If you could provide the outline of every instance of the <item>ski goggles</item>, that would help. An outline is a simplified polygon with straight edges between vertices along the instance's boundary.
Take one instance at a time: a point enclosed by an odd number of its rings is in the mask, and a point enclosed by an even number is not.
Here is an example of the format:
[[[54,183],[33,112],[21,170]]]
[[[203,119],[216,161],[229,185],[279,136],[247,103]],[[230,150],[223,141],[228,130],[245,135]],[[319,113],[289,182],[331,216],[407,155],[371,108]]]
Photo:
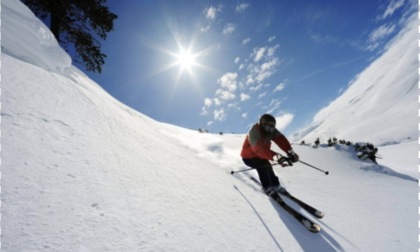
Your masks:
[[[271,132],[270,133],[274,132],[275,128],[275,125],[267,123],[263,123],[262,125],[263,129],[267,132]]]

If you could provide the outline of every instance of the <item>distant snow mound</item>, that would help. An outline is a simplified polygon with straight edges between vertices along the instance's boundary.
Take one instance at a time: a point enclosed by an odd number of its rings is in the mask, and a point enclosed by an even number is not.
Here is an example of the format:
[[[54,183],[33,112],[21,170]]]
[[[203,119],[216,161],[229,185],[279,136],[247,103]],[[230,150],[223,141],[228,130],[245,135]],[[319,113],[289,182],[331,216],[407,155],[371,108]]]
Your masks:
[[[35,65],[52,72],[63,74],[67,68],[71,66],[72,62],[71,58],[60,46],[51,31],[33,14],[29,8],[19,1],[15,0],[6,0],[1,2],[1,10],[2,14],[1,23],[2,40],[1,42],[2,52],[28,63]]]

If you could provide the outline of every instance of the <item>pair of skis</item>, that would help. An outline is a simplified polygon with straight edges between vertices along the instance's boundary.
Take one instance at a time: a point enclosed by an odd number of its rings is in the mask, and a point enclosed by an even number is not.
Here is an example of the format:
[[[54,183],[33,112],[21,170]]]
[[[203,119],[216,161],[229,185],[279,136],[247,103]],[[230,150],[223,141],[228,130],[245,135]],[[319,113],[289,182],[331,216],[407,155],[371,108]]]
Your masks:
[[[272,198],[283,208],[302,224],[309,231],[314,233],[318,233],[321,229],[320,225],[314,222],[309,219],[304,215],[300,213],[287,204],[280,195],[287,197],[298,204],[301,207],[316,218],[320,219],[324,217],[324,213],[309,205],[295,197],[285,190],[278,192],[273,193],[269,196]],[[260,186],[261,186],[260,182],[250,175],[249,178]]]

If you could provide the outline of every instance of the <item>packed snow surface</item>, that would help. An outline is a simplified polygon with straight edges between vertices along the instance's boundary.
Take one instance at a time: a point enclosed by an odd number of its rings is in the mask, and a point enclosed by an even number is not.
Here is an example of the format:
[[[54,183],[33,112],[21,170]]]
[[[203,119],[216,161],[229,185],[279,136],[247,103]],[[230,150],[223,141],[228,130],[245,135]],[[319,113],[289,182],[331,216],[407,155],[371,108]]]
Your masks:
[[[2,7],[2,157],[2,199],[1,204],[2,226],[1,239],[2,251],[414,251],[418,249],[417,160],[411,157],[411,153],[416,153],[417,144],[406,141],[406,134],[400,136],[401,143],[384,147],[378,165],[372,162],[358,160],[352,146],[339,145],[332,147],[293,144],[294,148],[303,161],[329,171],[329,176],[298,162],[292,167],[282,168],[275,166],[282,183],[292,194],[326,213],[323,219],[313,219],[323,227],[319,234],[310,233],[284,210],[262,193],[256,184],[249,179],[249,175],[256,176],[255,171],[231,175],[229,171],[245,169],[239,155],[244,135],[225,135],[206,134],[158,122],[120,103],[69,63],[69,59],[52,40],[50,31],[18,0],[2,0]],[[288,201],[294,208],[307,215],[304,211],[292,202]]]

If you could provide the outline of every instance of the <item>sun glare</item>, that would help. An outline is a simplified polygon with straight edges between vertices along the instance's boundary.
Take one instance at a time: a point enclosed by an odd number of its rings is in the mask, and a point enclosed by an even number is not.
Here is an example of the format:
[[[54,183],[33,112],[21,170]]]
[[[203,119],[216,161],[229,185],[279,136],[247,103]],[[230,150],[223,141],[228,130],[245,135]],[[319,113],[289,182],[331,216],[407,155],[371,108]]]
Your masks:
[[[177,64],[183,69],[187,68],[185,69],[191,70],[191,67],[196,64],[194,55],[187,51],[181,51],[177,56]]]
[[[205,65],[201,62],[205,56],[209,54],[212,49],[211,47],[206,48],[198,51],[194,50],[194,41],[191,41],[187,46],[181,43],[179,40],[175,39],[177,50],[170,50],[166,48],[160,47],[156,47],[157,50],[171,57],[171,61],[164,65],[156,72],[154,74],[160,73],[167,70],[173,69],[177,69],[176,84],[184,77],[188,77],[192,80],[195,81],[196,78],[198,78],[202,70],[211,71],[209,67]]]

